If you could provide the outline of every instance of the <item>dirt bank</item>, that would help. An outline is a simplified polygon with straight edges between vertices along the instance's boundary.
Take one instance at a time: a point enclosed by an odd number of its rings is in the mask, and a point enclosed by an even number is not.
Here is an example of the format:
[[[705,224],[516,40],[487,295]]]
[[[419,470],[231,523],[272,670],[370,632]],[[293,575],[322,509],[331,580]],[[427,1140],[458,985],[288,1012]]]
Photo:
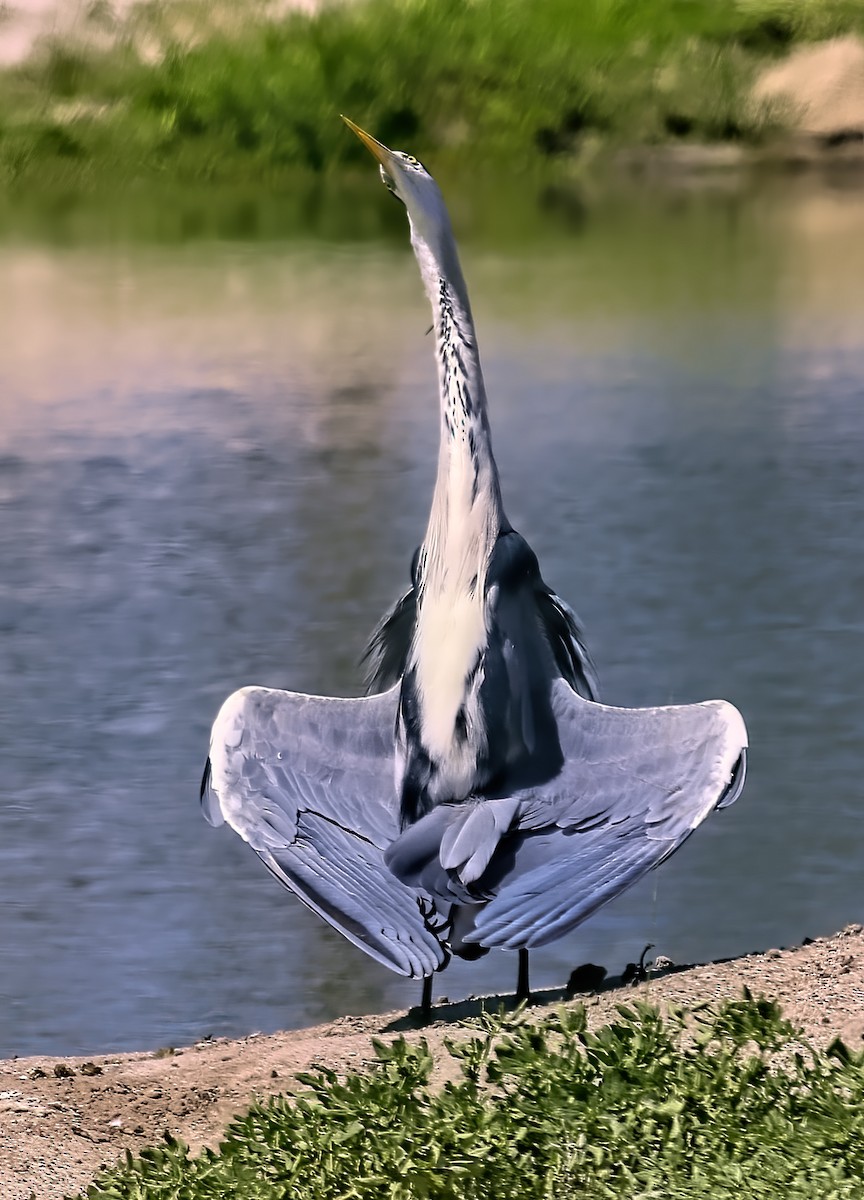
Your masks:
[[[421,1035],[415,1023],[400,1012],[359,1018],[347,1017],[326,1026],[238,1040],[209,1041],[179,1051],[96,1057],[92,1060],[31,1058],[0,1062],[0,1194],[4,1200],[57,1200],[85,1187],[99,1167],[159,1139],[165,1129],[196,1147],[216,1143],[232,1114],[245,1108],[252,1099],[290,1088],[296,1073],[321,1064],[341,1070],[360,1069],[370,1056],[370,1036]],[[821,1045],[838,1035],[857,1048],[864,1037],[864,931],[856,924],[838,934],[791,950],[772,950],[729,962],[701,965],[675,971],[631,988],[613,979],[601,993],[584,998],[594,1023],[614,1015],[615,1005],[635,996],[660,1004],[689,1005],[740,994],[743,987],[780,1001],[787,1014]],[[437,1052],[454,1032],[453,1022],[478,1013],[478,1002],[438,1006],[435,1023],[423,1032]],[[545,1005],[560,1002],[563,993],[547,992],[538,997]]]

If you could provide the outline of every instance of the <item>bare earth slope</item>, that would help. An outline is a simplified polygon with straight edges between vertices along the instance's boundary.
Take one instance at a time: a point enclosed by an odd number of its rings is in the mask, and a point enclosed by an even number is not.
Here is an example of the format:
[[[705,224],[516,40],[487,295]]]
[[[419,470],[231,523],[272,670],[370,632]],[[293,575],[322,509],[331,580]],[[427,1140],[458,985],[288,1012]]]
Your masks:
[[[232,1041],[211,1041],[171,1054],[149,1053],[97,1057],[89,1067],[84,1060],[32,1058],[0,1062],[0,1197],[4,1200],[57,1200],[84,1188],[101,1165],[159,1140],[165,1130],[197,1147],[216,1144],[230,1117],[256,1098],[291,1089],[295,1073],[323,1064],[339,1070],[359,1070],[370,1057],[370,1036],[425,1036],[448,1070],[443,1040],[454,1033],[453,1022],[478,1013],[478,1002],[439,1006],[434,1025],[424,1030],[400,1013],[339,1020],[328,1026]],[[703,1001],[739,996],[744,987],[780,1002],[787,1015],[823,1046],[836,1035],[858,1048],[864,1037],[864,931],[858,925],[801,947],[678,970],[632,988],[613,980],[601,993],[584,998],[593,1024],[615,1016],[615,1005],[638,996],[651,1003],[691,1006]],[[548,1005],[560,1002],[562,993],[548,992],[538,998]]]

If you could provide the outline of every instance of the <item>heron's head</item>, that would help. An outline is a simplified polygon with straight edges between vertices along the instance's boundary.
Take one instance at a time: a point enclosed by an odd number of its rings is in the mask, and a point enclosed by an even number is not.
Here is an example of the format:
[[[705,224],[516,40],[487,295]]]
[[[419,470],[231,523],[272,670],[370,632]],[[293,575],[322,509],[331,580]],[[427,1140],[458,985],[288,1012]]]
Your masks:
[[[378,161],[382,180],[389,191],[405,205],[413,229],[433,248],[438,248],[443,238],[451,238],[449,217],[439,187],[428,171],[418,159],[406,152],[390,149],[344,116],[343,120]]]

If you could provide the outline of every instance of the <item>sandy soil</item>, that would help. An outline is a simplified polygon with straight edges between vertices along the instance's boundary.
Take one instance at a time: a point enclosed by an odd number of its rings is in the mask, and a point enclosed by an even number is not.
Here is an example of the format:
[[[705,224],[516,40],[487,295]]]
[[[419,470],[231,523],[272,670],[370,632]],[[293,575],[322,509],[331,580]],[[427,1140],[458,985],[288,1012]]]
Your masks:
[[[100,1166],[160,1139],[166,1129],[195,1148],[216,1144],[229,1119],[256,1098],[291,1089],[296,1073],[321,1064],[341,1070],[362,1068],[371,1057],[370,1036],[426,1036],[436,1051],[442,1051],[444,1037],[453,1035],[453,1023],[478,1013],[481,1001],[466,1001],[458,1004],[438,1003],[433,1025],[423,1030],[405,1013],[342,1019],[327,1026],[231,1041],[214,1039],[182,1050],[80,1059],[27,1058],[0,1062],[0,1196],[5,1200],[57,1200],[86,1186]],[[855,1048],[864,1040],[864,930],[856,924],[836,935],[787,950],[773,950],[732,961],[671,970],[634,987],[613,978],[599,993],[584,997],[594,1024],[614,1015],[615,1005],[637,996],[658,1004],[688,1005],[740,994],[743,987],[781,1002],[786,1012],[814,1041],[824,1045],[837,1034]],[[546,992],[536,998],[544,1006],[562,1001],[563,992]],[[450,1061],[443,1055],[443,1072]]]

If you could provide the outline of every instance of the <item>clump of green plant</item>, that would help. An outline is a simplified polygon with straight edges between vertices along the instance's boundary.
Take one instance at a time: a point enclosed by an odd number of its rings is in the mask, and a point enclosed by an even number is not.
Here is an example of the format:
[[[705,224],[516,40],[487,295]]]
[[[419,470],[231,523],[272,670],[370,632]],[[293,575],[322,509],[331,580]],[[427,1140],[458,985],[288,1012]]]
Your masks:
[[[341,1077],[328,1069],[300,1077],[304,1092],[256,1106],[232,1123],[220,1148],[192,1158],[184,1145],[172,1139],[102,1176],[87,1190],[87,1197],[117,1200],[280,1200],[294,1196],[310,1200],[415,1200],[438,1197],[454,1200],[649,1197],[682,1200],[785,1196],[791,1200],[851,1200],[864,1192],[864,1056],[835,1041],[824,1053],[807,1044],[772,1003],[746,996],[712,1010],[665,1016],[647,1005],[620,1006],[618,1020],[592,1033],[583,1008],[564,1010],[545,1020],[528,1020],[525,1015],[490,1020],[469,1039],[448,1047],[461,1066],[461,1080],[436,1089],[430,1083],[434,1063],[426,1042],[375,1043],[376,1064],[369,1072]]]
[[[374,0],[325,4],[317,13],[290,12],[277,18],[266,9],[223,0],[212,17],[204,3],[177,5],[185,19],[168,21],[173,6],[145,5],[112,42],[48,45],[24,66],[0,75],[0,97],[5,123],[0,132],[0,178],[107,174],[114,179],[164,174],[202,180],[271,180],[298,169],[319,172],[360,158],[363,149],[344,134],[336,115],[343,110],[387,141],[510,165],[542,156],[570,155],[597,142],[649,143],[681,138],[759,140],[771,124],[750,98],[750,83],[757,65],[795,42],[864,27],[864,12],[858,0],[526,0]]]

